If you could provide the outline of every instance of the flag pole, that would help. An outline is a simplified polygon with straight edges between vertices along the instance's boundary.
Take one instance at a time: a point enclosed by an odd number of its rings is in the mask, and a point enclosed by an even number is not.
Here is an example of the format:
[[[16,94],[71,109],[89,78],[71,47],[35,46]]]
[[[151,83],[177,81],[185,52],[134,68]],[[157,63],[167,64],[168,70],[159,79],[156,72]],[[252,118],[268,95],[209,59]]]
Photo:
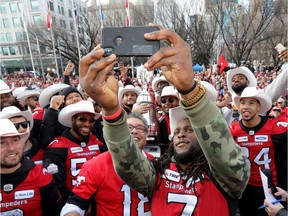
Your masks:
[[[96,0],[96,3],[98,7],[100,19],[101,27],[102,30],[103,28],[103,16],[102,9],[101,5],[100,0]]]
[[[35,68],[34,64],[33,55],[30,42],[29,36],[27,28],[26,22],[23,15],[23,11],[21,11],[21,16],[24,27],[24,30],[26,34],[28,45],[29,50],[30,54],[30,56],[32,67],[34,73],[34,77],[36,77]]]
[[[55,47],[55,44],[53,30],[52,21],[52,17],[50,9],[50,5],[48,1],[47,4],[47,28],[49,32],[49,29],[51,34],[51,38],[53,49],[53,50],[55,61],[57,77],[59,78],[58,64],[57,59]]]
[[[39,42],[38,37],[36,37],[37,44],[39,55],[40,62],[41,68],[41,75],[44,75],[43,62],[42,64],[41,52]]]
[[[130,13],[129,0],[126,0],[125,3],[126,18],[125,23],[126,21],[126,26],[129,26],[127,27],[131,26]],[[131,59],[131,64],[132,76],[132,80],[134,77],[134,61],[132,56]]]
[[[58,65],[56,53],[55,44],[53,30],[53,26],[51,26],[51,30],[50,28],[52,41],[53,51],[55,60],[56,70],[57,76],[59,79],[59,74]]]
[[[76,34],[77,45],[78,51],[79,62],[80,62],[81,56],[79,42],[78,27],[78,25],[76,21],[76,16],[75,12],[78,12],[74,10],[78,9],[76,7],[75,9],[75,4],[74,0],[72,0],[72,5],[74,14],[73,17],[74,23]]]

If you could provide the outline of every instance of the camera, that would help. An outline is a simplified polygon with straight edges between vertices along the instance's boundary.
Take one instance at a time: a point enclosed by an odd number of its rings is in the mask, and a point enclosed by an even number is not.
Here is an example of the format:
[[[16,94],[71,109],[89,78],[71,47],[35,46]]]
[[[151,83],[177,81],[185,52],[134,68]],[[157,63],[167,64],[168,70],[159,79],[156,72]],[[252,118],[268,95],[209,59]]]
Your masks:
[[[146,40],[143,34],[159,30],[159,28],[155,26],[139,26],[137,27],[106,27],[102,29],[102,46],[105,51],[105,57],[114,53],[116,56],[123,57],[131,57],[135,56],[142,57],[148,57],[152,55],[160,49],[160,41],[156,40]]]

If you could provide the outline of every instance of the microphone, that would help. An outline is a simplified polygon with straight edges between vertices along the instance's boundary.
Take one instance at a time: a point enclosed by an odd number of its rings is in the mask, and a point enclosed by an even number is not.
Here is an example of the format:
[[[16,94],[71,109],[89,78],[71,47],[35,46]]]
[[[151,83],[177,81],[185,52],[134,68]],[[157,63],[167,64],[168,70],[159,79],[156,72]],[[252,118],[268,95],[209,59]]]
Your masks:
[[[268,180],[268,186],[271,188],[272,194],[277,200],[281,200],[281,196],[275,196],[275,194],[277,191],[276,187],[272,179],[273,179],[273,175],[270,169],[263,169],[262,172],[267,176]]]

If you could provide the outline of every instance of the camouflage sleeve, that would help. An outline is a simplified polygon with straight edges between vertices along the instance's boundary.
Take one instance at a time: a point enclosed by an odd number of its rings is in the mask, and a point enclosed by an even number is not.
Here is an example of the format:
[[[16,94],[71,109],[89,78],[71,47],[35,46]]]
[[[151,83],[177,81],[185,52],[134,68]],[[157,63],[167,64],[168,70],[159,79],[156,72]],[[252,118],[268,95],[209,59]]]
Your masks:
[[[214,177],[224,191],[228,193],[231,197],[240,198],[246,186],[250,176],[250,169],[245,156],[240,147],[234,141],[227,124],[221,113],[214,103],[212,103],[207,94],[196,104],[191,107],[183,107],[191,122],[191,123],[200,145],[207,159],[211,171]]]
[[[104,124],[103,131],[104,137],[107,145],[112,156],[114,168],[122,180],[132,188],[145,196],[151,197],[153,191],[156,174],[153,164],[144,156],[131,137],[131,134],[126,122],[127,116],[125,111],[122,112],[123,118],[115,123],[110,123],[104,120],[103,123]]]

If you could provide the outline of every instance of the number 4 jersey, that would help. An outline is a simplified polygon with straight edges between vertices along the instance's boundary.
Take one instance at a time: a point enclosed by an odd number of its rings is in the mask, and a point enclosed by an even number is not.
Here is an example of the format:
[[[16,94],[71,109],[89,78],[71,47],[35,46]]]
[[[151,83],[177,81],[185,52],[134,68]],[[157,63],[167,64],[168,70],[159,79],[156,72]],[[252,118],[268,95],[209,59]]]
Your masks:
[[[262,117],[261,121],[256,127],[250,128],[244,126],[241,121],[237,122],[233,122],[230,126],[231,133],[235,140],[238,145],[240,145],[247,158],[249,159],[251,166],[251,175],[248,184],[262,187],[262,183],[259,171],[259,169],[270,169],[273,174],[273,180],[275,185],[277,185],[277,179],[282,188],[285,181],[287,185],[287,123],[277,121],[277,119],[273,119]]]

